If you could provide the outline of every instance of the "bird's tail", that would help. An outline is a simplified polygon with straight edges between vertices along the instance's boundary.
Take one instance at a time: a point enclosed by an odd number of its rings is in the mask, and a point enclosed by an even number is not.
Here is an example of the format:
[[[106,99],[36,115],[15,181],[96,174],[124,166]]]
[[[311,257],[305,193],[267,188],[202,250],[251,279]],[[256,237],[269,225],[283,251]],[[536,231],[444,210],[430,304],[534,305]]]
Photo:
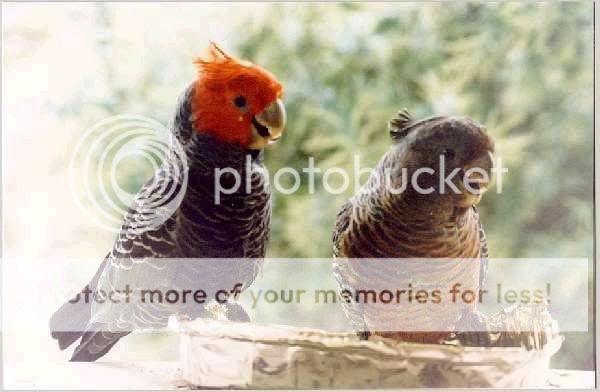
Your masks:
[[[98,330],[92,325],[92,330],[83,333],[79,346],[75,349],[70,361],[75,362],[92,362],[105,355],[117,342],[121,338],[130,333],[131,332],[114,332]]]
[[[51,336],[58,341],[59,347],[62,351],[68,347],[84,334],[88,327],[91,316],[92,297],[90,293],[95,291],[97,286],[98,280],[108,261],[108,258],[105,259],[88,285],[85,286],[79,294],[69,301],[61,306],[51,317],[49,324]]]
[[[52,337],[58,341],[59,348],[63,350],[68,347],[84,334],[91,317],[91,302],[82,300],[82,294],[79,294],[70,301],[62,305],[51,317],[49,325]],[[81,293],[85,292],[86,288],[83,289]]]

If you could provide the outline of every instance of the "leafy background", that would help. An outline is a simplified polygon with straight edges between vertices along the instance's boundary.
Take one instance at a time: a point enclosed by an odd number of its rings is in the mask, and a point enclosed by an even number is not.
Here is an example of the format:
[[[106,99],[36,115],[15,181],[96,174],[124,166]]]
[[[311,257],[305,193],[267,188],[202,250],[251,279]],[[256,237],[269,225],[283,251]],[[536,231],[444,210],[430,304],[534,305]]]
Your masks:
[[[302,169],[311,156],[319,168],[340,167],[352,172],[352,155],[359,152],[363,166],[372,167],[389,146],[385,124],[401,107],[408,107],[417,117],[451,113],[465,114],[484,124],[496,140],[498,153],[508,168],[501,194],[489,191],[481,205],[492,257],[584,257],[593,260],[593,4],[569,3],[324,4],[145,4],[5,5],[5,75],[3,93],[7,118],[3,120],[7,205],[5,254],[19,256],[84,256],[99,260],[111,246],[113,235],[97,229],[77,211],[65,185],[70,154],[82,131],[110,115],[133,112],[167,123],[171,117],[176,97],[196,74],[191,61],[212,38],[235,55],[252,60],[272,71],[284,83],[289,122],[283,140],[267,152],[267,164],[271,172],[286,166]],[[330,233],[337,209],[354,191],[336,195],[327,194],[317,182],[316,194],[308,194],[306,180],[294,195],[275,194],[270,257],[330,257]],[[593,369],[592,332],[568,334],[564,346],[552,364],[558,368]],[[134,192],[148,175],[148,169],[131,165],[123,170],[122,183]],[[70,270],[67,284],[78,288],[97,266],[89,265],[80,272]],[[308,280],[320,280],[317,269],[303,272]]]

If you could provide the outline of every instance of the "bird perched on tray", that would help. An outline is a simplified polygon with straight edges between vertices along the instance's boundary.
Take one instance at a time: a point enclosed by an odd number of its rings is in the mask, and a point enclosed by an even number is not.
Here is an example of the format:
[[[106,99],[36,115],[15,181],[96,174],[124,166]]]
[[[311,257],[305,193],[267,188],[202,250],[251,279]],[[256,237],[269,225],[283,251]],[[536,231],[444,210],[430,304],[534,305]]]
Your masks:
[[[152,289],[203,288],[208,299],[215,290],[236,287],[240,291],[248,287],[256,277],[265,254],[271,215],[270,190],[262,160],[262,149],[281,137],[285,123],[285,110],[282,101],[283,87],[274,75],[259,66],[229,55],[212,42],[206,54],[195,61],[199,71],[198,77],[183,93],[178,102],[171,126],[173,147],[168,156],[149,182],[139,191],[125,217],[116,241],[95,275],[79,295],[56,311],[49,322],[52,334],[62,350],[80,339],[70,361],[94,361],[107,353],[118,340],[135,329],[163,327],[174,312],[193,318],[206,314],[204,307],[192,301],[180,301],[176,304],[154,303],[143,305],[141,301],[126,300],[121,290],[121,301],[82,301],[83,295],[101,297],[111,290],[117,291],[127,286],[132,290]],[[226,316],[234,320],[249,320],[247,315],[238,303],[227,301]],[[242,185],[232,190],[235,178],[233,173],[217,176],[218,169],[226,169],[239,172]],[[214,258],[246,258],[244,262]],[[189,258],[201,258],[205,260],[185,262]],[[228,190],[215,197],[220,188]]]
[[[489,185],[493,162],[494,143],[481,125],[467,117],[434,117],[416,122],[407,111],[403,109],[390,123],[390,133],[393,145],[381,159],[365,186],[342,206],[338,214],[333,234],[334,273],[341,290],[345,312],[353,328],[365,339],[372,334],[408,341],[435,343],[451,338],[450,332],[462,328],[478,328],[485,322],[475,310],[474,304],[465,304],[464,309],[456,306],[444,306],[430,297],[428,303],[406,306],[406,299],[395,298],[394,306],[379,304],[367,305],[353,295],[357,290],[401,288],[408,289],[418,284],[422,287],[451,287],[454,282],[461,282],[462,287],[482,288],[487,262],[487,243],[476,206]],[[433,259],[426,263],[423,258]],[[440,170],[441,160],[445,166]]]

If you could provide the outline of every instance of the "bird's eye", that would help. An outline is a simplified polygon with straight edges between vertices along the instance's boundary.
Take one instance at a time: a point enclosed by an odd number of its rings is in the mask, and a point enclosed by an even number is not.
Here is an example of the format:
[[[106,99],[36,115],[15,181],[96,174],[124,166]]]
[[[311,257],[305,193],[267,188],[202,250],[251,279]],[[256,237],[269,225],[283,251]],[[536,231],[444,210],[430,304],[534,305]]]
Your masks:
[[[455,157],[455,153],[454,150],[450,149],[447,149],[443,150],[442,154],[445,158],[450,160],[454,158]]]
[[[247,103],[246,98],[242,96],[239,96],[235,98],[233,102],[236,107],[241,108],[245,107]]]

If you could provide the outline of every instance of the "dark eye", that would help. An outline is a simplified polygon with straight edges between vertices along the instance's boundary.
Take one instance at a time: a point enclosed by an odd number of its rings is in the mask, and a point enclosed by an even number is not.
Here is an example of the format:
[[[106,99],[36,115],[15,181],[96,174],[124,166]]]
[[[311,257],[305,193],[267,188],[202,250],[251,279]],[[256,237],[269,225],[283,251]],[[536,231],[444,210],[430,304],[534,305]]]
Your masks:
[[[246,98],[242,96],[239,96],[235,98],[233,102],[236,107],[241,108],[245,107],[247,103]]]
[[[450,149],[447,149],[443,150],[442,154],[445,158],[450,160],[454,158],[455,157],[455,153],[454,150]]]

